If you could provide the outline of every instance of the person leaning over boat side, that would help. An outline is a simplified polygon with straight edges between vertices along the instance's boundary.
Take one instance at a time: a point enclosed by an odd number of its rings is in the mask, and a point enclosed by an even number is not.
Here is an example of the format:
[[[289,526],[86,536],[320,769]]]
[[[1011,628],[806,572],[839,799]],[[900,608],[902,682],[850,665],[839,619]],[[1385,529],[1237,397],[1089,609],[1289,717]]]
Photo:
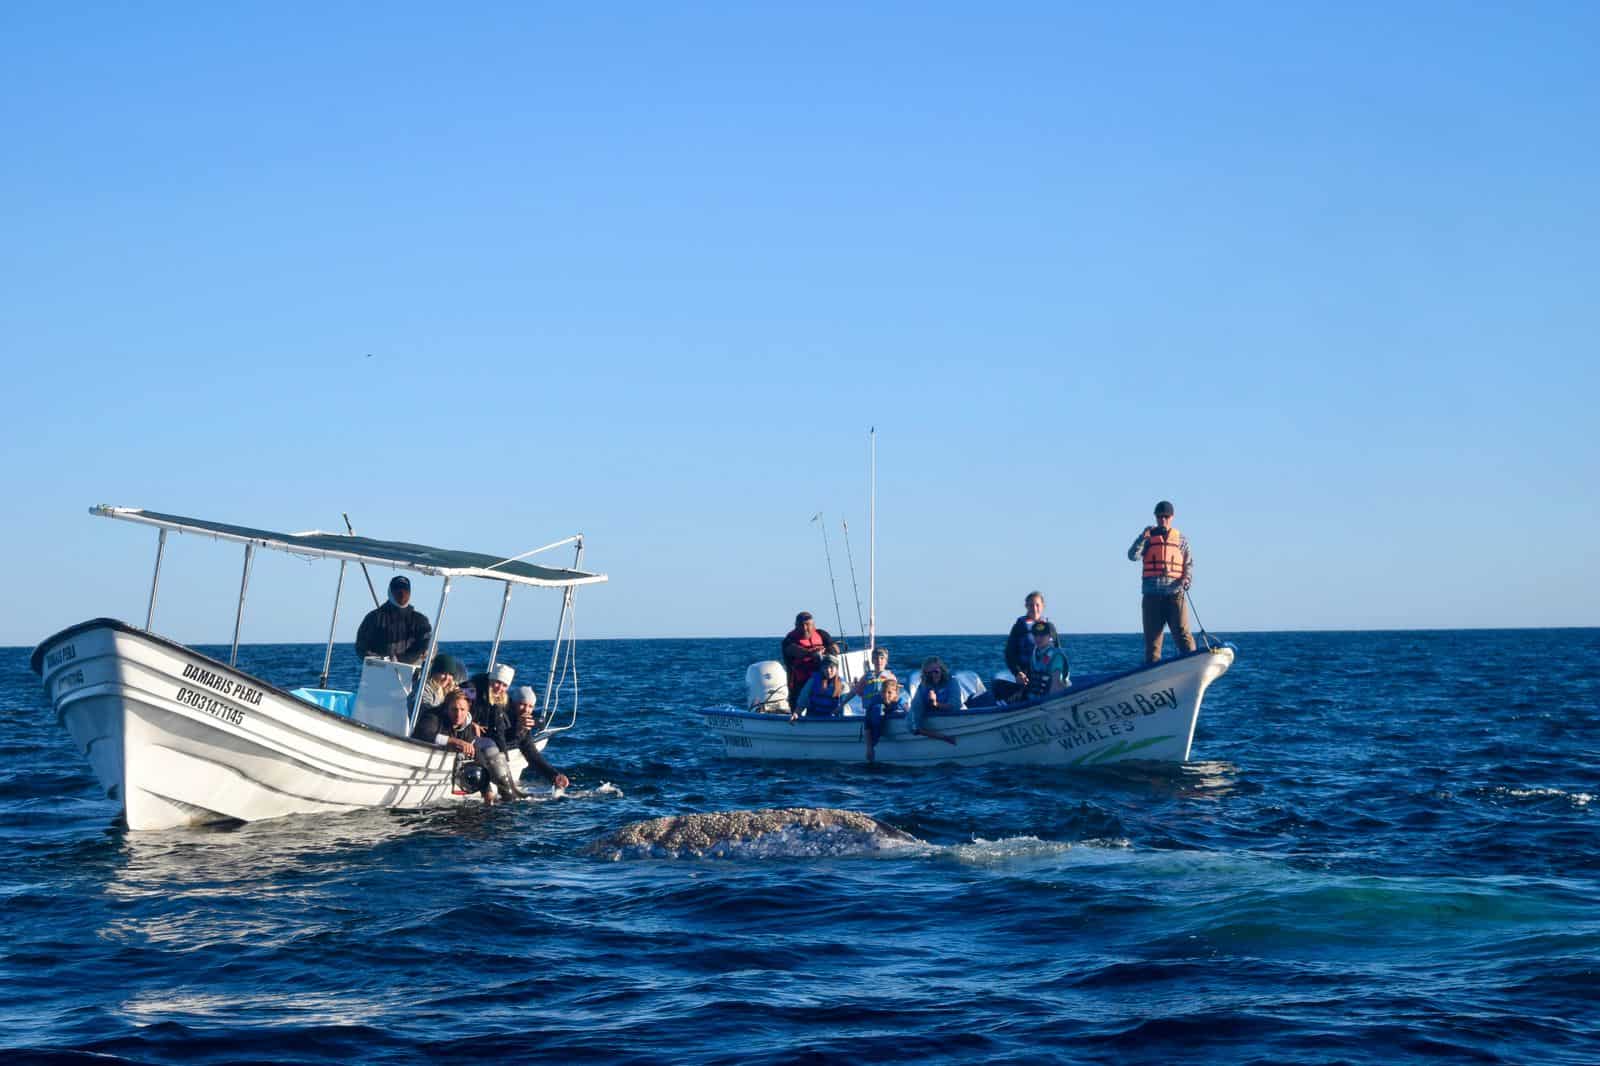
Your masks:
[[[535,742],[535,713],[538,697],[530,686],[522,685],[508,691],[506,701],[481,703],[474,706],[474,716],[487,732],[495,738],[502,751],[520,750],[530,766],[555,788],[567,788],[570,783],[569,779],[549,762]],[[492,683],[489,687],[491,695],[495,687]]]
[[[1027,690],[1029,698],[1037,699],[1058,694],[1070,686],[1070,669],[1067,655],[1057,642],[1057,635],[1052,625],[1042,619],[1033,623],[1031,630],[1033,645],[1027,662],[1029,682]]]
[[[922,668],[922,683],[911,703],[908,712],[908,725],[912,733],[942,740],[954,746],[957,738],[931,728],[927,721],[932,714],[959,711],[964,703],[959,684],[938,657],[930,657],[924,661]]]
[[[887,716],[896,712],[905,713],[908,708],[907,699],[901,691],[899,679],[894,674],[888,674],[881,685],[869,691],[863,699],[866,721],[865,733],[866,743],[866,761],[870,763],[875,760],[875,748],[883,733]]]
[[[796,615],[795,626],[783,639],[781,647],[781,658],[789,679],[789,700],[791,708],[795,706],[798,694],[804,683],[818,671],[821,656],[834,645],[832,637],[824,630],[817,627],[810,612],[802,611]]]
[[[507,664],[501,663],[473,678],[475,690],[471,704],[472,719],[485,737],[493,740],[504,762],[504,752],[510,750],[508,742],[510,711],[508,691],[516,671]],[[495,782],[503,798],[517,798],[525,795],[511,777],[507,763],[503,781],[497,774]]]
[[[1059,646],[1059,639],[1054,624],[1045,617],[1045,602],[1041,591],[1032,591],[1025,598],[1025,613],[1017,618],[1008,636],[1005,649],[1005,661],[1015,678],[1015,684],[997,680],[993,687],[996,699],[1004,702],[1030,690],[1030,679],[1027,664],[1034,651],[1033,626],[1042,621],[1048,626],[1053,643]]]
[[[1145,527],[1128,551],[1128,560],[1142,560],[1142,617],[1145,662],[1152,663],[1160,660],[1165,628],[1170,627],[1175,641],[1185,653],[1195,651],[1196,643],[1187,626],[1185,615],[1185,593],[1191,585],[1193,574],[1192,552],[1187,537],[1172,526],[1174,506],[1163,499],[1154,507],[1156,525]]]
[[[808,679],[802,688],[791,715],[791,721],[802,714],[809,718],[840,718],[843,705],[850,698],[850,692],[841,679],[838,658],[832,655],[824,655],[821,660],[820,673]]]
[[[411,589],[409,579],[403,575],[396,575],[389,584],[389,600],[367,614],[360,625],[355,643],[356,654],[363,659],[374,656],[415,664],[420,663],[427,651],[432,630],[429,619],[410,605]]]
[[[457,689],[450,694],[440,708],[421,711],[412,734],[413,738],[456,750],[463,759],[472,760],[483,772],[481,795],[487,805],[496,801],[490,784],[499,787],[503,796],[516,796],[521,794],[510,779],[509,764],[493,738],[473,721],[470,701],[464,690]]]

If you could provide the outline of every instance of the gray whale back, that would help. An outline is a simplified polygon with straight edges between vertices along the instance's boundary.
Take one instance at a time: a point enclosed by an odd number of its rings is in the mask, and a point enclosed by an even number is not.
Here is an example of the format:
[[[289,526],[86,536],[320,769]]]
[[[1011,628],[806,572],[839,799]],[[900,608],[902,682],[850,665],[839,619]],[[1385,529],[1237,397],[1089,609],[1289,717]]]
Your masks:
[[[864,814],[840,809],[812,808],[783,808],[701,813],[672,816],[633,823],[598,840],[585,849],[586,854],[615,861],[624,858],[739,857],[794,857],[856,853],[898,844],[917,843],[916,838]]]

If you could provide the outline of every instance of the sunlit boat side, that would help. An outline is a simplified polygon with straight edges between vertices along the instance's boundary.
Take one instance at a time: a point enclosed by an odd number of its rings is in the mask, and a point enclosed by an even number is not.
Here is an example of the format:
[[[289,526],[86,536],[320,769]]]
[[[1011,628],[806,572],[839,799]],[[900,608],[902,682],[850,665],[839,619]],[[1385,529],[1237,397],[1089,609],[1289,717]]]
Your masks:
[[[341,561],[340,588],[345,564],[352,561],[444,577],[433,634],[420,676],[433,658],[452,579],[468,577],[504,582],[500,629],[514,584],[559,588],[564,596],[544,699],[547,717],[538,746],[576,722],[576,681],[571,607],[575,587],[607,580],[604,575],[549,567],[494,556],[320,532],[291,534],[125,508],[95,507],[90,513],[153,525],[162,530],[145,628],[103,617],[72,626],[40,642],[31,660],[59,720],[86,756],[108,798],[120,801],[130,830],[154,830],[225,820],[251,821],[285,815],[373,807],[418,807],[476,797],[456,785],[457,754],[407,736],[422,698],[415,668],[379,658],[364,661],[360,688],[353,693],[321,689],[284,690],[236,668],[238,639],[253,552],[257,547]],[[163,550],[170,530],[244,543],[246,556],[231,662],[221,662],[151,631]],[[555,725],[554,710],[570,676],[572,695],[570,720]],[[545,547],[576,544],[574,567],[582,563],[581,536]],[[522,770],[521,753],[510,753],[514,773]],[[490,666],[501,641],[497,629]]]
[[[1208,686],[1232,665],[1235,649],[1224,643],[1115,674],[1084,677],[1053,698],[1018,705],[985,707],[929,717],[930,728],[954,737],[956,744],[909,732],[905,715],[891,715],[874,753],[877,762],[906,765],[957,764],[961,765],[1004,764],[1086,767],[1126,761],[1184,762],[1189,756],[1202,701]],[[722,742],[724,753],[731,758],[862,762],[865,757],[865,717],[790,719],[787,713],[707,709],[704,713],[707,726]]]

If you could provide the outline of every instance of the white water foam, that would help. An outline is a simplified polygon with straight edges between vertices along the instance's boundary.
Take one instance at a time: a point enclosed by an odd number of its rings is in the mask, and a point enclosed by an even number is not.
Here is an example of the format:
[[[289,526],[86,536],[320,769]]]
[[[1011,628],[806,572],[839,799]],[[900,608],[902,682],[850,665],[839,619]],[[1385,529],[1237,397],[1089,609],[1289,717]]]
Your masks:
[[[1494,789],[1494,793],[1518,799],[1537,799],[1559,797],[1568,799],[1574,806],[1581,807],[1589,805],[1594,799],[1593,794],[1582,792],[1570,792],[1554,788],[1510,788],[1502,786]]]

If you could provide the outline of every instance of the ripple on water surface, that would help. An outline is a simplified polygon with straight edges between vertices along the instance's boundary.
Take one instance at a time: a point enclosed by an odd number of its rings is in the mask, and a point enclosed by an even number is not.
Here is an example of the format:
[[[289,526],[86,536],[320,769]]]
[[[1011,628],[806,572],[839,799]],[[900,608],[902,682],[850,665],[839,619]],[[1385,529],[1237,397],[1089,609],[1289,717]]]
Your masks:
[[[1238,665],[1211,690],[1189,766],[1065,774],[1025,768],[930,769],[735,763],[715,757],[698,725],[699,708],[738,699],[745,664],[771,655],[771,641],[639,641],[583,644],[585,695],[579,726],[552,749],[574,787],[505,807],[349,814],[162,834],[127,835],[62,736],[56,750],[9,749],[0,764],[0,891],[9,929],[0,968],[0,1047],[90,1052],[139,1062],[573,1060],[745,1063],[852,1057],[861,1060],[1375,1062],[1412,1060],[1600,1062],[1600,899],[1595,766],[1600,754],[1600,640],[1595,633],[1244,634]],[[852,811],[883,823],[885,833],[793,826],[689,849],[594,855],[588,849],[627,826],[661,817],[768,809]],[[899,667],[932,653],[987,675],[998,662],[996,638],[898,638],[886,641]],[[242,666],[277,683],[304,684],[321,665],[320,646],[242,647]],[[14,715],[49,719],[24,649],[0,650],[0,701]],[[1137,637],[1068,637],[1076,671],[1122,667],[1139,654]],[[517,665],[547,662],[548,645],[508,643],[502,656]],[[478,663],[486,645],[449,649]]]

